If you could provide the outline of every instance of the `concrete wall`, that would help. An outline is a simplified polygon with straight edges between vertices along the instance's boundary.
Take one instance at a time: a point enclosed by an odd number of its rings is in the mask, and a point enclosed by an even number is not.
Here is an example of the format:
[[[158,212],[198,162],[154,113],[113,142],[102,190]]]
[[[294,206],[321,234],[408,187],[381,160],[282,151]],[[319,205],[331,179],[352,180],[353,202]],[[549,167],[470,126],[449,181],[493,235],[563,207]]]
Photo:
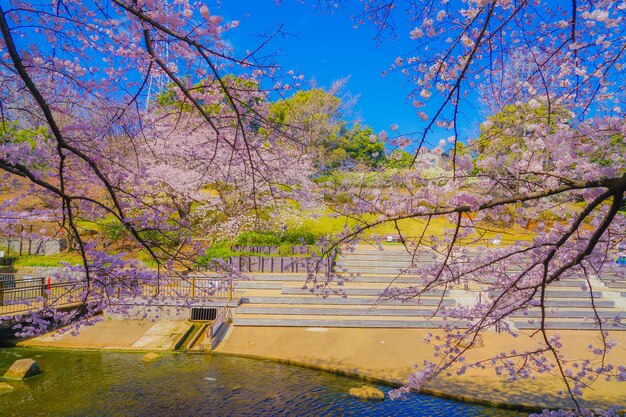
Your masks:
[[[4,237],[0,239],[0,246],[5,252],[4,256],[6,257],[20,255],[50,255],[59,253],[67,248],[67,243],[66,239],[54,239],[50,240],[36,239],[29,239],[17,237],[15,238],[8,238]]]
[[[184,321],[190,319],[190,307],[160,306],[131,305],[127,307],[128,309],[126,313],[118,311],[105,310],[104,315],[108,318],[120,320],[123,319],[139,319],[156,320],[160,319]]]
[[[33,266],[28,267],[16,267],[15,273],[22,276],[30,276],[34,278],[37,277],[52,277],[62,269],[61,267],[55,267]]]

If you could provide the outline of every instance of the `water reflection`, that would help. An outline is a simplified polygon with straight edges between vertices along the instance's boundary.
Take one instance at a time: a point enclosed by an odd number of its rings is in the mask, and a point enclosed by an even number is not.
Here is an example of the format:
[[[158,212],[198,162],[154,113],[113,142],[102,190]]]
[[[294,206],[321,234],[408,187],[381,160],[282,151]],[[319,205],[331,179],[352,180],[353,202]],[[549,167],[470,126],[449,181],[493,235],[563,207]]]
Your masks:
[[[0,349],[0,375],[19,357],[35,357],[45,373],[24,382],[10,381],[16,390],[0,396],[0,416],[233,416],[487,416],[502,417],[517,416],[522,413],[467,404],[421,395],[412,395],[400,401],[369,402],[358,400],[347,395],[348,388],[362,385],[361,381],[324,372],[265,361],[218,355],[186,354],[167,354],[156,362],[146,363],[141,360],[143,354],[132,353],[27,350],[18,348]],[[378,386],[386,393],[390,387]]]

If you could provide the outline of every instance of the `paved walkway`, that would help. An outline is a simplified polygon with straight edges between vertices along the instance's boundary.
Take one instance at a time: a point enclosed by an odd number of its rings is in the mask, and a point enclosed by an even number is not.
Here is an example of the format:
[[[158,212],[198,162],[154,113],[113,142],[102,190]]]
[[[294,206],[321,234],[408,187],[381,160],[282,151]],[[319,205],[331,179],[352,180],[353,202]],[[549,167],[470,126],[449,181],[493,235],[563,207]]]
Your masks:
[[[232,328],[217,348],[217,352],[276,360],[399,384],[405,382],[417,363],[433,358],[433,348],[423,340],[428,333],[437,334],[438,330],[407,329],[243,327],[237,326]],[[493,370],[474,370],[465,375],[444,378],[429,385],[425,392],[499,405],[514,405],[531,408],[556,408],[573,406],[567,396],[555,394],[565,386],[557,376],[541,376],[534,380],[522,380],[514,382],[506,382],[505,378],[495,376]],[[585,405],[589,407],[609,407],[617,403],[626,408],[626,382],[608,382],[599,379],[584,395]],[[533,347],[536,342],[528,337],[521,336],[515,339],[506,334],[488,333],[484,335],[484,347],[468,350],[468,360],[486,358],[511,346],[519,350]],[[595,332],[575,331],[560,331],[561,338],[568,354],[581,358],[592,356],[585,346],[597,337]],[[619,345],[610,352],[608,361],[621,364],[626,356],[626,332],[614,332]]]
[[[257,327],[236,326],[231,328],[215,352],[275,360],[397,384],[406,382],[415,365],[424,360],[433,359],[433,348],[423,340],[428,333],[437,334],[438,330],[416,329]],[[189,322],[177,321],[106,320],[82,329],[79,335],[73,336],[69,333],[52,333],[21,342],[20,346],[46,347],[78,349],[139,350],[171,350],[176,342],[190,327]],[[443,378],[429,385],[424,392],[485,403],[533,408],[549,408],[572,407],[567,397],[555,393],[565,387],[557,376],[541,376],[536,380],[523,380],[512,383],[506,382],[504,378],[495,376],[492,370],[474,370],[466,375]],[[626,407],[626,383],[598,381],[584,394],[585,406],[607,408],[615,403]],[[514,339],[505,334],[485,333],[483,347],[468,350],[468,361],[483,358],[512,346],[519,350],[533,347],[535,342],[527,336]],[[597,337],[596,332],[580,331],[559,331],[568,354],[581,358],[591,356],[585,347]],[[609,356],[608,362],[621,363],[626,355],[626,332],[616,332],[612,334],[618,343]]]
[[[73,335],[69,332],[54,332],[18,343],[19,346],[45,347],[76,349],[132,350],[145,351],[161,350],[172,350],[180,337],[187,332],[191,325],[187,322],[165,320],[154,322],[143,320],[105,320],[92,326],[81,328],[79,335]]]
[[[239,282],[242,305],[233,310],[234,325],[217,348],[216,352],[277,360],[399,384],[406,382],[415,365],[433,359],[433,347],[423,341],[428,333],[438,334],[436,321],[442,317],[430,317],[433,306],[439,303],[475,302],[476,294],[457,287],[442,298],[439,294],[423,296],[420,305],[392,300],[378,305],[380,291],[392,283],[396,286],[415,284],[415,278],[410,276],[397,277],[398,269],[405,266],[407,256],[389,251],[382,256],[379,252],[358,254],[341,261],[352,269],[363,274],[342,287],[351,297],[316,297],[302,289],[303,275],[258,274],[253,280]],[[431,383],[425,391],[457,398],[494,404],[538,408],[572,408],[571,400],[557,392],[566,388],[557,375],[541,375],[537,379],[507,382],[505,378],[496,376],[493,370],[473,370],[466,375],[446,377]],[[183,322],[158,322],[106,320],[92,327],[84,328],[79,335],[46,335],[21,344],[27,346],[104,349],[153,350],[169,350],[190,325]],[[553,298],[549,324],[560,327],[559,333],[568,358],[595,359],[587,347],[591,343],[599,345],[598,332],[579,329],[593,327],[587,293],[583,292],[574,276],[553,285],[549,291]],[[514,337],[493,332],[484,334],[484,347],[469,350],[467,362],[488,358],[503,351],[534,349],[538,341],[527,336]],[[624,281],[607,280],[606,284],[594,282],[594,295],[598,291],[595,304],[601,317],[624,316]],[[606,408],[618,403],[626,409],[626,383],[598,380],[584,395],[584,405],[590,408]],[[626,354],[626,331],[611,331],[611,337],[618,343],[607,358],[608,363],[623,365]],[[512,317],[517,326],[531,332],[527,317]]]

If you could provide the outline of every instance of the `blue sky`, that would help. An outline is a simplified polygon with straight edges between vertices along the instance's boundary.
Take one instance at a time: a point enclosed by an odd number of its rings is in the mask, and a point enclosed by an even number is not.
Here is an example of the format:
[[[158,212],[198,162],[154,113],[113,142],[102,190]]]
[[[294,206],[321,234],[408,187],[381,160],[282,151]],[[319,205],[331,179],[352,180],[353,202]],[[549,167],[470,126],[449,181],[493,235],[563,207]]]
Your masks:
[[[285,35],[276,37],[264,50],[268,53],[277,52],[276,60],[285,69],[291,69],[305,76],[305,81],[316,81],[318,86],[329,87],[334,80],[350,76],[346,91],[359,97],[354,109],[357,117],[378,132],[383,129],[389,131],[389,126],[394,123],[399,125],[401,134],[424,130],[424,123],[416,115],[416,110],[406,98],[412,87],[401,73],[392,73],[382,76],[382,72],[388,69],[397,56],[410,53],[414,47],[408,35],[409,29],[407,22],[396,20],[398,38],[392,40],[389,36],[378,46],[375,39],[376,30],[370,22],[355,28],[351,17],[364,7],[359,2],[349,8],[337,8],[333,14],[317,12],[311,3],[303,4],[294,0],[285,0],[279,6],[273,0],[225,0],[219,8],[211,10],[229,20],[237,20],[241,23],[238,28],[227,32],[227,37],[237,55],[259,43],[259,35],[270,32],[282,23]],[[441,138],[451,134],[446,132],[435,132],[428,142],[433,145]]]

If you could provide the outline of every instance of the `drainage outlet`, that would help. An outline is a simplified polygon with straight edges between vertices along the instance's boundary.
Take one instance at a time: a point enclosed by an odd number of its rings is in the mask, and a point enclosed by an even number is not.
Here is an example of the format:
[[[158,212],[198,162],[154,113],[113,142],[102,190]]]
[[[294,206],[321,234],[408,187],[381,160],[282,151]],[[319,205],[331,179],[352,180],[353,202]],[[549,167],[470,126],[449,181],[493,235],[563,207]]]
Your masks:
[[[201,307],[191,307],[191,314],[190,321],[211,321],[215,320],[217,313],[217,308]]]

